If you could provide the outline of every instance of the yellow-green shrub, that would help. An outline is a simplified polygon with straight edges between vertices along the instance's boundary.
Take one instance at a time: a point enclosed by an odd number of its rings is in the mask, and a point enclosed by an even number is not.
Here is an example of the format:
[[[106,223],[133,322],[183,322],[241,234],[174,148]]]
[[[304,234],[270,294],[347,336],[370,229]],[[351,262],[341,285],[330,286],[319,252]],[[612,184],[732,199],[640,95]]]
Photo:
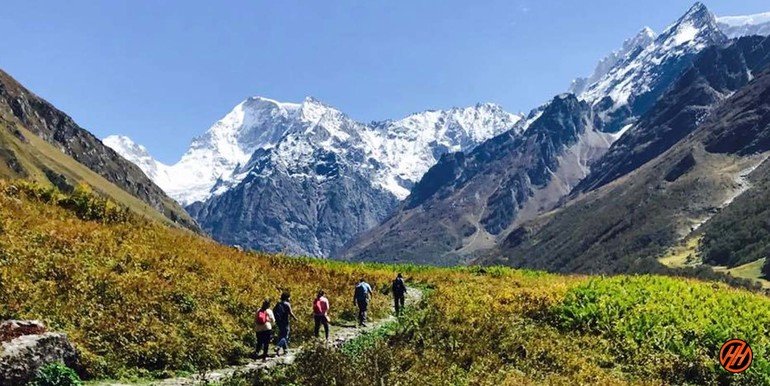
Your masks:
[[[0,319],[15,318],[43,319],[53,328],[67,332],[81,353],[87,375],[92,377],[129,375],[144,371],[164,372],[180,370],[190,371],[221,366],[252,354],[254,313],[265,297],[275,302],[282,291],[290,291],[299,320],[294,327],[295,343],[309,338],[311,328],[311,302],[318,288],[325,289],[332,304],[333,320],[344,314],[353,315],[352,289],[359,276],[364,275],[374,286],[383,285],[391,279],[393,271],[368,269],[359,266],[323,263],[310,260],[241,252],[220,245],[187,231],[176,229],[131,215],[122,208],[108,201],[94,196],[82,188],[68,194],[22,182],[0,182]],[[388,312],[389,300],[378,295],[372,303],[372,315],[377,318]]]

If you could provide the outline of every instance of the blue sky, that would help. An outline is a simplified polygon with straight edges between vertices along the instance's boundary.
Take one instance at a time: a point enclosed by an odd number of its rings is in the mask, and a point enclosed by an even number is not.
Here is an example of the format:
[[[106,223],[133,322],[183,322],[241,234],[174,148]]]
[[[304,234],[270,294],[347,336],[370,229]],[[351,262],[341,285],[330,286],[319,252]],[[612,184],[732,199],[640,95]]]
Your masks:
[[[299,101],[309,94],[335,106],[359,121],[397,118],[416,111],[489,102],[499,103],[509,111],[526,111],[562,91],[574,77],[590,73],[597,61],[647,24],[658,32],[686,11],[693,2],[674,0],[621,1],[617,0],[401,1],[116,1],[5,1],[0,16],[0,67],[100,137],[112,134],[125,134],[148,147],[153,155],[166,163],[177,160],[191,140],[247,96],[259,95],[285,101]],[[770,10],[767,0],[707,1],[706,5],[717,15],[749,14]]]

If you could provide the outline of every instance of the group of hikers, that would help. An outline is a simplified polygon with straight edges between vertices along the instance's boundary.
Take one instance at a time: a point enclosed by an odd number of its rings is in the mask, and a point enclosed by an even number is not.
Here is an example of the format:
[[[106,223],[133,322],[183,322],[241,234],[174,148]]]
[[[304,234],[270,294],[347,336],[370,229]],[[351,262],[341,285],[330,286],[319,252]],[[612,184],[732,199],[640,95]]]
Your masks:
[[[265,300],[256,315],[257,354],[261,353],[261,359],[266,360],[268,356],[269,345],[273,338],[273,325],[278,327],[278,336],[274,351],[280,357],[282,348],[284,354],[288,353],[291,320],[297,320],[290,303],[291,297],[289,293],[285,292],[281,294],[280,301],[271,309],[269,300]],[[330,303],[323,290],[319,290],[312,304],[314,323],[314,335],[319,338],[320,328],[324,328],[325,341],[329,340],[329,327],[330,319],[329,315]],[[357,284],[354,291],[353,302],[358,308],[358,325],[366,328],[368,306],[374,293],[371,287],[362,277]],[[407,288],[400,272],[390,285],[394,300],[394,307],[396,315],[400,315],[404,308]]]

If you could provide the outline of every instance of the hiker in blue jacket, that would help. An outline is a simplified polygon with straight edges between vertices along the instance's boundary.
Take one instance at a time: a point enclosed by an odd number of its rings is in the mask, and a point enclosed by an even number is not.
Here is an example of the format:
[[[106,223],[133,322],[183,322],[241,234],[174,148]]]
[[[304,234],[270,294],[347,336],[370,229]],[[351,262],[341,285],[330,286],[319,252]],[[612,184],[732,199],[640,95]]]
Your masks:
[[[366,326],[367,314],[368,307],[371,297],[373,293],[370,285],[362,277],[357,284],[354,292],[354,296],[353,303],[358,306],[359,310],[358,318],[359,326]]]

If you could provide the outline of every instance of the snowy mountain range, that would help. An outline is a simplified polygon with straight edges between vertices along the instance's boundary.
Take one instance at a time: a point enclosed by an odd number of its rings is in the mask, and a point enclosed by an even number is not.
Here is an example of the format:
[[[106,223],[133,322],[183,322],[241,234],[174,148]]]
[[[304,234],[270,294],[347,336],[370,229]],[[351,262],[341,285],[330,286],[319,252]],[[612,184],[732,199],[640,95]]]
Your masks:
[[[208,233],[220,241],[255,249],[321,256],[335,255],[350,240],[389,217],[391,222],[400,219],[391,212],[411,194],[419,181],[421,192],[444,186],[443,198],[454,196],[450,189],[462,189],[473,178],[500,189],[466,189],[478,193],[475,198],[458,195],[456,201],[437,206],[446,216],[457,210],[482,211],[469,227],[483,230],[482,240],[490,241],[516,223],[520,211],[530,217],[553,206],[590,172],[590,164],[604,154],[610,146],[639,120],[706,47],[724,45],[730,37],[756,33],[767,33],[767,14],[716,18],[702,3],[696,3],[682,17],[658,35],[647,27],[623,43],[622,47],[601,60],[589,77],[576,79],[568,90],[577,97],[561,96],[533,111],[526,120],[493,104],[420,112],[401,119],[366,124],[355,121],[337,109],[310,97],[299,103],[285,103],[258,96],[246,99],[192,142],[186,153],[172,166],[155,161],[145,148],[125,137],[113,136],[103,139],[106,144],[137,165],[170,196],[182,203]],[[426,180],[425,174],[440,161],[452,163],[457,159],[441,157],[457,151],[468,154],[489,141],[508,144],[484,146],[474,162],[483,163],[508,158],[484,154],[486,148],[513,154],[509,163],[494,163],[451,177],[464,179],[448,185],[448,176],[434,175]],[[500,218],[512,193],[519,208]],[[524,144],[532,148],[528,154],[504,147]],[[520,164],[521,171],[495,169],[513,167],[511,161]],[[539,128],[536,133],[526,134],[531,124]],[[470,209],[470,201],[487,201]],[[455,170],[456,166],[440,166],[438,170]],[[396,223],[384,224],[391,229],[399,229]],[[400,217],[416,221],[408,213]],[[564,135],[548,130],[567,130]],[[511,181],[500,183],[501,175]]]
[[[709,45],[724,44],[727,38],[719,29],[714,15],[701,3],[697,3],[678,20],[645,46],[640,46],[629,52],[600,79],[587,87],[577,97],[590,103],[600,115],[610,131],[617,131],[634,122],[640,114],[650,108],[665,90],[668,85],[677,77],[690,62],[693,56]]]
[[[194,138],[187,152],[174,165],[166,165],[154,159],[144,147],[123,136],[108,136],[103,142],[140,167],[152,179],[171,196],[185,206],[221,193],[241,181],[249,171],[246,165],[257,150],[275,149],[275,157],[293,169],[314,162],[309,158],[316,147],[338,154],[345,155],[362,168],[370,170],[372,183],[388,191],[400,199],[406,198],[411,187],[444,152],[468,150],[487,139],[516,126],[522,116],[504,111],[500,106],[489,103],[446,110],[432,110],[410,115],[402,119],[364,124],[354,121],[338,110],[311,97],[300,103],[284,103],[261,97],[251,97],[240,103],[199,137]]]
[[[357,237],[341,254],[351,260],[408,261],[435,264],[457,264],[493,248],[521,224],[557,207],[580,182],[592,172],[592,168],[620,138],[636,131],[639,119],[647,114],[692,64],[694,59],[706,48],[723,46],[729,40],[719,29],[715,16],[701,3],[695,3],[686,13],[657,36],[648,27],[625,42],[622,48],[602,60],[592,75],[574,82],[570,89],[578,94],[559,95],[535,111],[523,133],[508,132],[482,143],[472,151],[443,157],[421,180],[401,207],[382,224]]]
[[[123,136],[109,136],[103,142],[137,165],[172,197],[184,205],[205,231],[219,241],[254,249],[318,256],[329,256],[357,234],[376,225],[388,215],[429,168],[445,153],[470,150],[483,141],[509,129],[520,133],[526,123],[520,115],[508,113],[499,106],[489,103],[462,108],[425,111],[400,119],[364,124],[353,120],[337,109],[310,97],[299,103],[285,103],[261,97],[251,97],[240,103],[199,137],[194,138],[189,148],[176,164],[166,165],[152,158],[144,147]]]
[[[717,17],[717,24],[724,34],[731,38],[754,35],[766,36],[770,35],[770,12],[741,16],[731,16]]]
[[[653,43],[657,35],[650,27],[645,27],[633,37],[625,41],[620,49],[614,51],[604,58],[599,61],[592,74],[587,77],[574,79],[568,91],[576,95],[580,95],[585,91],[587,87],[592,85],[604,77],[623,60],[630,56],[635,56],[641,50],[643,50]]]

